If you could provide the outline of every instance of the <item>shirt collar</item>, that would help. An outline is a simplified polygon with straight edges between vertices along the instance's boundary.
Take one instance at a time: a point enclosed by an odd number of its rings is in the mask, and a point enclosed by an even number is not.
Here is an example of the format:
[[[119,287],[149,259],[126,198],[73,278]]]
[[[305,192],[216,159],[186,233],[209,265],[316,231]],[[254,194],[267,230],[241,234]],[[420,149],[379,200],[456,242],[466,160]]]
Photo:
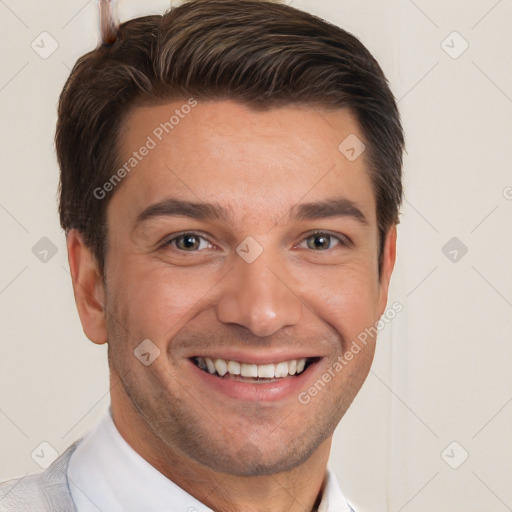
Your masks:
[[[71,457],[67,472],[71,493],[78,512],[96,512],[100,511],[117,512],[167,512],[171,503],[173,512],[214,512],[166,477],[139,455],[121,436],[114,423],[109,409],[95,429],[82,440]],[[318,512],[351,512],[332,470],[328,469],[326,483]]]

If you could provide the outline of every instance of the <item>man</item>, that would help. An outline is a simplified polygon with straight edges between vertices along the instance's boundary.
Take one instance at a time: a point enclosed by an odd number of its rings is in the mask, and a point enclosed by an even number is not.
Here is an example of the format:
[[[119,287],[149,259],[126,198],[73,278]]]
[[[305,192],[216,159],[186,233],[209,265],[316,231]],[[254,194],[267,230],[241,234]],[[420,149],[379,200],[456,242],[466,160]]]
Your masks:
[[[339,28],[284,4],[255,0],[195,0],[162,15],[139,18],[122,24],[112,45],[103,44],[77,61],[60,98],[56,144],[61,172],[60,216],[65,231],[76,303],[85,334],[96,344],[108,343],[112,406],[94,432],[74,444],[42,474],[4,484],[0,492],[0,510],[232,512],[301,511],[343,512],[351,510],[327,466],[333,432],[368,375],[374,352],[377,321],[386,309],[388,287],[395,260],[396,227],[402,194],[401,170],[404,141],[396,105],[380,67],[358,40]],[[368,333],[356,351],[353,342]]]

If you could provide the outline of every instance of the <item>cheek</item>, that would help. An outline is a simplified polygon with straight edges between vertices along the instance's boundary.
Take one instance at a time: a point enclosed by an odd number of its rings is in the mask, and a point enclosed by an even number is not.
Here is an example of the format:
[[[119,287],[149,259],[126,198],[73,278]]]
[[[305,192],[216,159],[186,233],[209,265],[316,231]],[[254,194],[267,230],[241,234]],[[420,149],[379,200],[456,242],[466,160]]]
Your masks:
[[[375,324],[378,320],[378,284],[376,276],[370,269],[354,266],[342,268],[336,271],[331,270],[315,277],[309,274],[308,279],[308,288],[304,296],[309,298],[310,303],[314,301],[313,306],[319,317],[336,329],[345,339],[348,344],[367,328]]]
[[[171,268],[166,268],[158,262],[154,264],[140,263],[133,261],[118,267],[114,272],[116,276],[111,282],[111,288],[115,289],[115,293],[125,321],[129,327],[131,333],[138,338],[148,338],[157,344],[163,344],[185,325],[211,287],[207,278],[182,269],[178,271]]]

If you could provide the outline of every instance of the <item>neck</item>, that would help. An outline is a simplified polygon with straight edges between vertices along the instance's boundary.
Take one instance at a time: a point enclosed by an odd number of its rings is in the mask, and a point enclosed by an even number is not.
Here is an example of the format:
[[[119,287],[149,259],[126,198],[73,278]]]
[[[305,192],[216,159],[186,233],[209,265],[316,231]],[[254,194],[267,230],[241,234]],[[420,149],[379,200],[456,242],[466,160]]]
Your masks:
[[[239,476],[219,472],[201,464],[175,448],[171,447],[156,436],[136,411],[117,407],[113,399],[112,410],[114,422],[118,430],[127,443],[148,462],[170,480],[194,497],[216,512],[315,512],[319,506],[325,485],[326,470],[332,437],[327,438],[305,462],[289,471],[275,474],[258,476]]]

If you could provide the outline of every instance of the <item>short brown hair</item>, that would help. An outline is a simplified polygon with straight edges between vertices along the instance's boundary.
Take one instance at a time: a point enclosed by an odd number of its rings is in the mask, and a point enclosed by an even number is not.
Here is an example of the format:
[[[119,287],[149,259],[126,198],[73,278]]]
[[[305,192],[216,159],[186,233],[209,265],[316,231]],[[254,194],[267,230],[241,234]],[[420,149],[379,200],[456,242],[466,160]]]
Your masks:
[[[162,14],[136,18],[120,25],[117,40],[111,45],[100,45],[77,61],[64,87],[59,101],[56,146],[60,170],[60,220],[63,230],[78,229],[93,252],[103,272],[106,247],[106,206],[111,196],[99,201],[94,194],[113,174],[120,164],[117,151],[122,123],[129,110],[143,102],[159,103],[193,96],[196,100],[233,99],[255,108],[264,109],[286,105],[316,106],[328,109],[350,108],[358,120],[366,147],[365,157],[375,193],[380,241],[379,264],[381,268],[384,239],[389,227],[398,223],[399,209],[402,199],[402,155],[404,148],[403,132],[396,103],[380,66],[360,41],[342,29],[312,15],[276,2],[257,0],[194,0]]]

